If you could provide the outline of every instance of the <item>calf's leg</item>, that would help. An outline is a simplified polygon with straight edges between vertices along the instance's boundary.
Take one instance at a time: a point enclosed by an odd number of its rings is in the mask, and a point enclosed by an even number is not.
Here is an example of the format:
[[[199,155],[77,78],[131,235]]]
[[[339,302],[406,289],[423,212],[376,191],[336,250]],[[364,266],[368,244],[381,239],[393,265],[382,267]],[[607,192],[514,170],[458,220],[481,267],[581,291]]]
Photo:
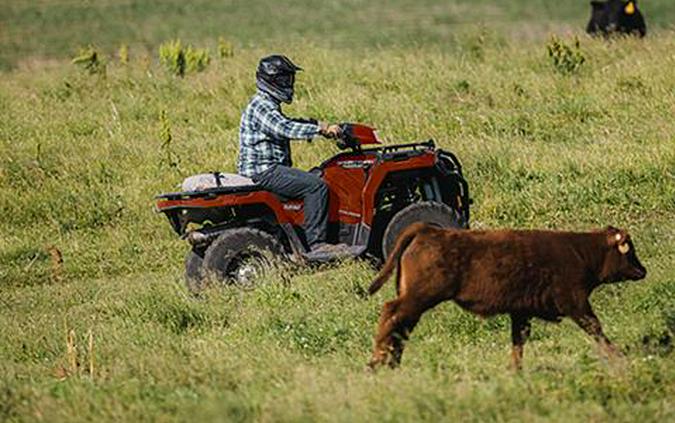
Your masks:
[[[596,341],[607,355],[614,356],[622,355],[621,353],[610,341],[603,332],[601,324],[598,318],[595,316],[589,303],[586,303],[582,310],[570,316],[576,324],[580,327]]]
[[[394,331],[392,335],[392,355],[388,365],[392,368],[399,367],[406,341],[408,340],[411,333],[419,320],[420,314],[412,312],[414,313],[402,314],[400,320],[398,327]]]
[[[512,365],[515,370],[520,370],[522,366],[523,348],[526,341],[530,334],[531,325],[529,316],[524,316],[515,314],[511,314],[511,327],[512,349]]]
[[[387,360],[392,346],[392,341],[390,338],[390,334],[395,323],[393,317],[400,303],[399,298],[385,303],[382,309],[378,325],[378,332],[374,340],[374,347],[371,359],[368,365],[373,369]]]
[[[405,342],[419,320],[421,314],[410,301],[405,301],[405,298],[399,298],[384,304],[380,318],[378,328],[378,333],[375,338],[373,353],[369,365],[372,369],[382,364],[388,363],[390,367],[395,368],[400,364]]]

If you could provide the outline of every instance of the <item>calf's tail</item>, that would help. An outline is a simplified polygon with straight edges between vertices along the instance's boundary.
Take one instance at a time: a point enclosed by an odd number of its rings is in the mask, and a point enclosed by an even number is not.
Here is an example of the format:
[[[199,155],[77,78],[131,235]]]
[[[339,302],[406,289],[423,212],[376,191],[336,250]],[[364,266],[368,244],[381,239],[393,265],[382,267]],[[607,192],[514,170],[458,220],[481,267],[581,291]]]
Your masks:
[[[373,281],[368,290],[369,295],[372,295],[378,291],[385,283],[389,278],[394,270],[399,266],[400,258],[404,251],[412,242],[418,233],[428,225],[422,222],[417,222],[407,227],[399,236],[393,250],[389,255],[383,267]]]

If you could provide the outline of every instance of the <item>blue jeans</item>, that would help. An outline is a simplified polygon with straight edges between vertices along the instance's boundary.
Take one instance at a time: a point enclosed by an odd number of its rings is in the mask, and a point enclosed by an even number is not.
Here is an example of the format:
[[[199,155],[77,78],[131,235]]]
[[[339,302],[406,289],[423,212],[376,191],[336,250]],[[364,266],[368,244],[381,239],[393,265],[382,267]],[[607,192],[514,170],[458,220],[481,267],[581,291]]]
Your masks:
[[[304,202],[304,226],[306,239],[309,246],[326,241],[328,218],[328,187],[320,177],[301,170],[281,165],[275,165],[259,174],[253,175],[251,179],[265,190],[286,197],[294,199],[301,198]]]

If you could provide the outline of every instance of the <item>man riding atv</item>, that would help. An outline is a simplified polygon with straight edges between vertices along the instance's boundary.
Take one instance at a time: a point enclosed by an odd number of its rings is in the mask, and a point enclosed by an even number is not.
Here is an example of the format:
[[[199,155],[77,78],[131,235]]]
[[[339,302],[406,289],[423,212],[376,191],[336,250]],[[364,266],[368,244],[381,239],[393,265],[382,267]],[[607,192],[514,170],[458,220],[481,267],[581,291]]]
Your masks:
[[[326,237],[328,226],[328,187],[320,177],[292,167],[290,140],[310,140],[318,135],[334,139],[339,137],[341,128],[337,125],[328,125],[313,119],[290,119],[281,112],[281,103],[292,103],[294,91],[295,72],[303,70],[284,55],[271,55],[260,60],[256,74],[257,91],[243,112],[240,123],[239,144],[238,173],[243,176],[248,177],[264,189],[281,196],[293,199],[300,198],[304,199],[304,221],[306,240],[311,250],[305,255],[310,258],[327,254],[332,255],[349,255],[349,247],[345,244],[326,244]]]
[[[174,231],[191,245],[185,260],[186,283],[191,292],[199,292],[212,280],[250,289],[275,259],[288,260],[298,263],[324,263],[337,258],[354,257],[371,257],[375,262],[386,258],[392,250],[399,234],[414,222],[422,221],[440,227],[468,228],[471,200],[460,162],[453,153],[437,148],[433,140],[382,145],[373,128],[362,124],[345,122],[338,125],[324,125],[314,120],[290,119],[281,113],[281,104],[292,102],[295,71],[300,69],[284,56],[271,56],[260,60],[257,76],[258,91],[244,111],[241,120],[238,174],[215,172],[190,176],[183,181],[182,191],[157,195],[157,210],[165,215]],[[337,139],[337,146],[343,151],[324,160],[308,173],[291,168],[290,139],[311,139],[317,135]]]

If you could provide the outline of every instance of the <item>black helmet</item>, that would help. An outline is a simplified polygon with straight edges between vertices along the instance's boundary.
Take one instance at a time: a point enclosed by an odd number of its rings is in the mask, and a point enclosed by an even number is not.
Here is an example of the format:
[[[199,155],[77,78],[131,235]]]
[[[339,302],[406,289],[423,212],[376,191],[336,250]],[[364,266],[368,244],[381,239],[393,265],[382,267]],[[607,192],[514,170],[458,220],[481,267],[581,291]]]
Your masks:
[[[284,55],[273,55],[262,58],[259,63],[256,74],[256,84],[259,89],[267,93],[279,101],[286,103],[291,103],[293,98],[293,88],[296,71],[303,70]]]

